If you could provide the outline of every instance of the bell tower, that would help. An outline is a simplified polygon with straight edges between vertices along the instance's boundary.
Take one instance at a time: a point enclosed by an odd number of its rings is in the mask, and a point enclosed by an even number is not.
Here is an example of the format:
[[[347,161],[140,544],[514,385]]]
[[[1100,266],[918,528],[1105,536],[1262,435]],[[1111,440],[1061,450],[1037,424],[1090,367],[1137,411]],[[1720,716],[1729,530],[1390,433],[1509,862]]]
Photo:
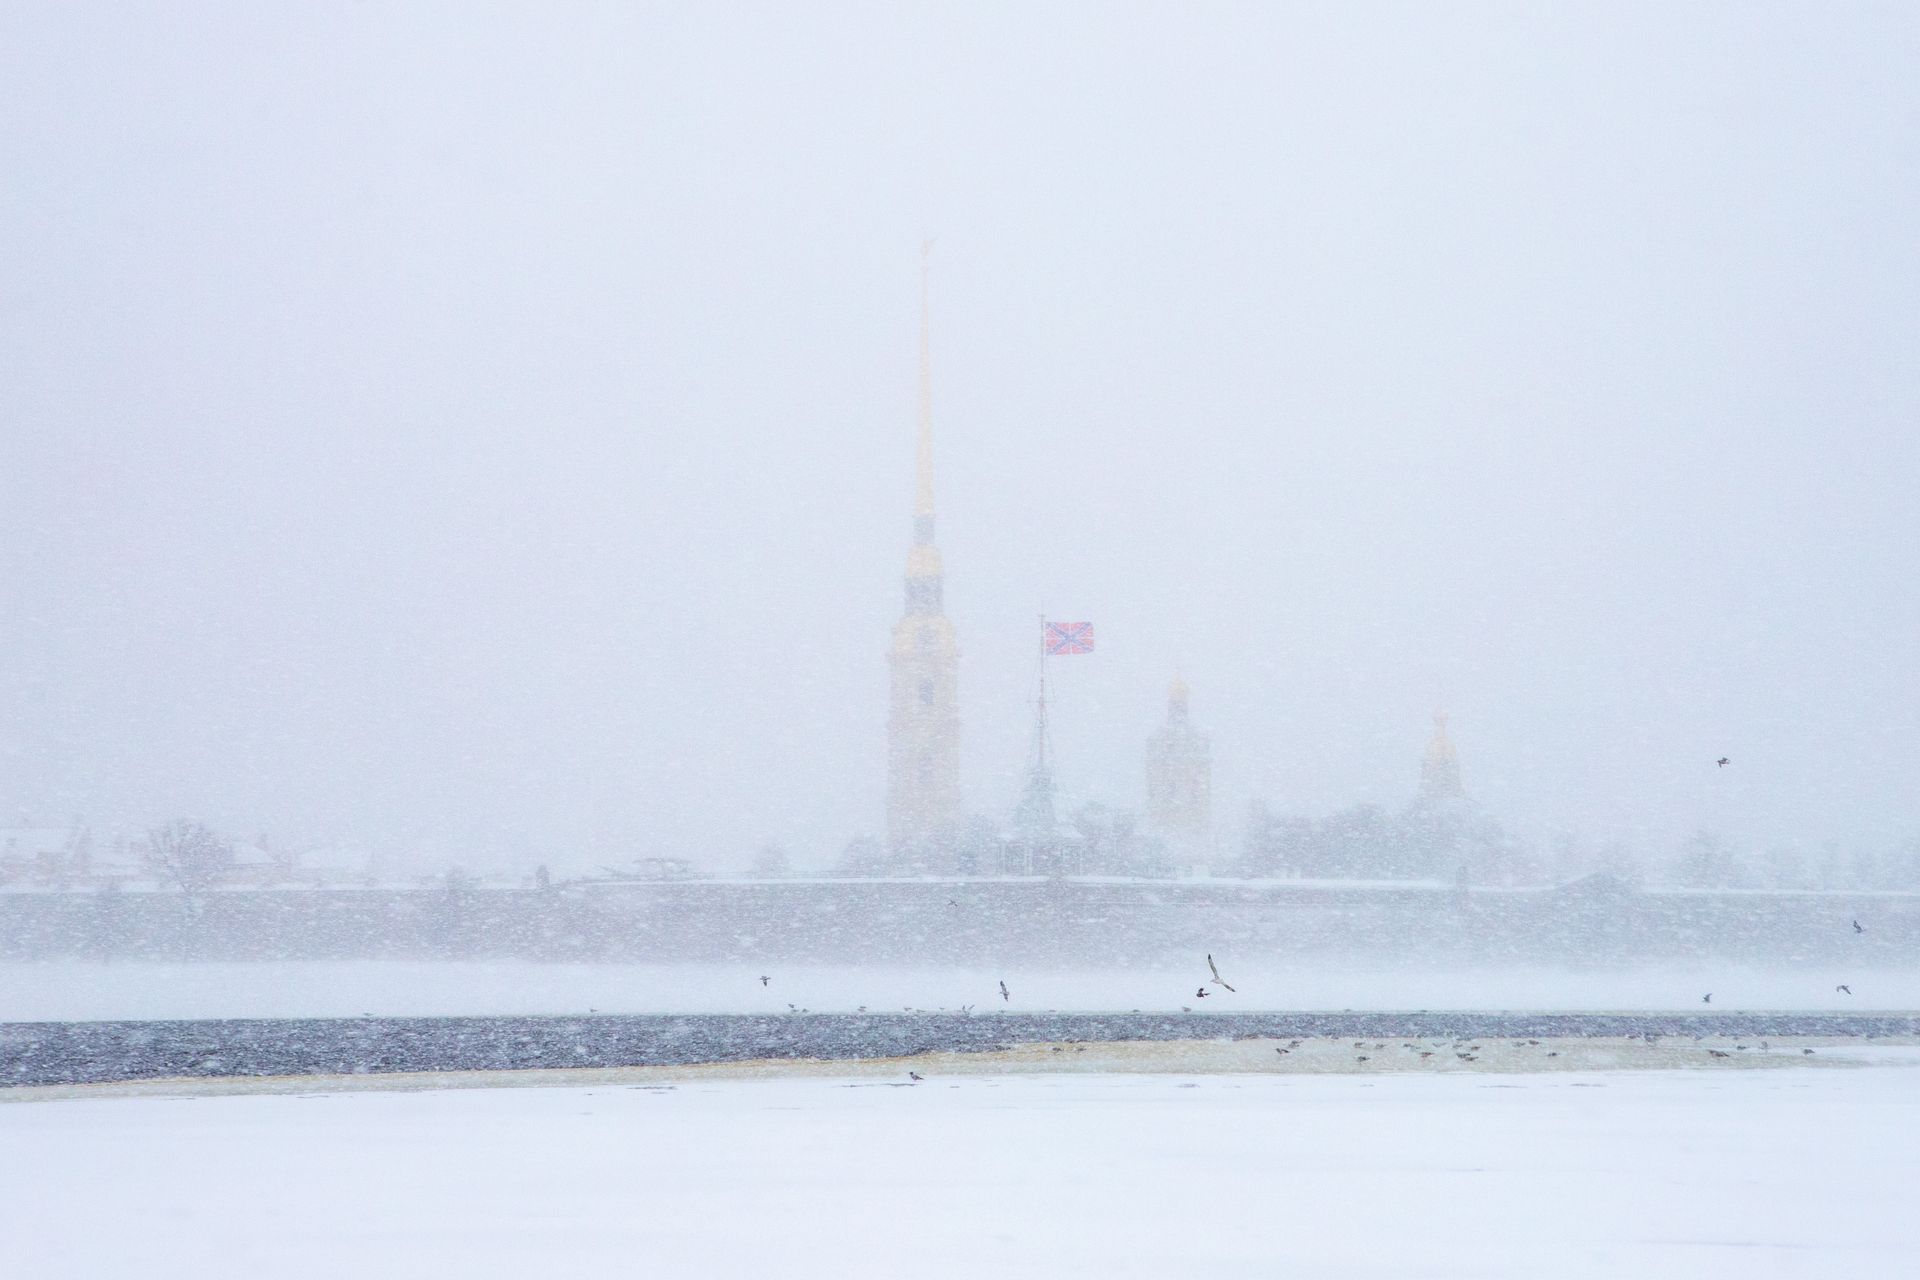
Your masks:
[[[1184,680],[1176,678],[1169,688],[1167,722],[1149,737],[1146,758],[1147,821],[1149,828],[1166,839],[1188,861],[1206,851],[1211,837],[1211,754],[1208,736],[1193,726],[1189,717],[1190,690]]]
[[[957,646],[953,625],[943,612],[943,568],[935,542],[928,260],[931,244],[923,245],[915,495],[911,543],[906,562],[904,614],[894,628],[889,655],[890,681],[888,744],[887,826],[889,843],[896,852],[954,829],[960,818]]]

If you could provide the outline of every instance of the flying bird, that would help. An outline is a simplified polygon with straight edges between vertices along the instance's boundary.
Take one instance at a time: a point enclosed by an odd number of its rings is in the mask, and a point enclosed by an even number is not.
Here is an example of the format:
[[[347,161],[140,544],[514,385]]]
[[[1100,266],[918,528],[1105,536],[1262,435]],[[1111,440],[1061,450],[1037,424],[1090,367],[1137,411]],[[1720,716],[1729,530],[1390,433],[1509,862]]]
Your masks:
[[[1196,989],[1196,998],[1206,998],[1209,994],[1203,986]]]
[[[1010,994],[1007,986],[1003,979],[999,981],[999,989],[1004,1001],[1010,1001]]]
[[[1718,767],[1724,767],[1730,763],[1729,758],[1723,756],[1717,759],[1716,763]]]
[[[763,986],[763,988],[769,984],[770,980],[769,976],[765,975],[761,975],[759,979]]]
[[[1836,992],[1852,995],[1850,986],[1846,984],[1840,984],[1835,987]]]
[[[1866,931],[1856,918],[1855,918],[1852,922],[1853,931],[1857,934],[1862,934]]]
[[[1206,958],[1215,983],[1230,992],[1234,992],[1235,988],[1225,982],[1219,973],[1212,956],[1208,954]]]
[[[1712,998],[1712,993],[1707,993],[1702,996],[1702,1003],[1710,1003]]]

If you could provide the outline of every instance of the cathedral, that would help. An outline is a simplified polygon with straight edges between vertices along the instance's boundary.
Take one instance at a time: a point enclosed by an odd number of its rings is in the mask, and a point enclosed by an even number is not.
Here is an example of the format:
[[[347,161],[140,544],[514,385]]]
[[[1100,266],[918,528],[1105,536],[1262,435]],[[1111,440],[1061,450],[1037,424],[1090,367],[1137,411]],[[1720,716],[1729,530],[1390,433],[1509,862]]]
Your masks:
[[[944,612],[942,563],[935,543],[930,332],[926,261],[923,253],[915,494],[911,543],[906,562],[904,614],[894,626],[889,654],[890,688],[888,727],[887,829],[889,849],[894,858],[952,836],[962,819],[959,774],[958,651],[954,628]]]
[[[1018,874],[1166,872],[1166,854],[1186,866],[1205,865],[1211,854],[1211,760],[1209,739],[1188,720],[1188,688],[1177,680],[1170,691],[1167,720],[1148,742],[1146,832],[1135,832],[1131,817],[1090,823],[1077,813],[1072,828],[1062,829],[1055,811],[1042,696],[1035,760],[1009,836],[996,835],[992,824],[966,819],[961,798],[957,637],[943,606],[943,565],[935,540],[931,349],[927,266],[923,252],[912,540],[906,558],[903,613],[894,625],[888,654],[889,694],[887,726],[886,845],[861,856],[862,874],[979,874],[996,868]]]

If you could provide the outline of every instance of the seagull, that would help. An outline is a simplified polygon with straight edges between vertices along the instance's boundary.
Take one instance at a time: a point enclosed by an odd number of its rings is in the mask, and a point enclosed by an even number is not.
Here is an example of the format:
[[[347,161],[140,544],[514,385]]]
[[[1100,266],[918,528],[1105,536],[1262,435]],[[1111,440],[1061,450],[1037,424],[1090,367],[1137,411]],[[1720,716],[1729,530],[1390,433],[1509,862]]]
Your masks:
[[[924,1078],[916,1072],[910,1070],[909,1073],[910,1079],[915,1082],[922,1081]]]
[[[1212,957],[1209,953],[1206,958],[1215,983],[1232,993],[1236,990],[1222,979]]]
[[[1853,931],[1857,934],[1862,934],[1866,931],[1856,918],[1855,918],[1852,922]]]
[[[1716,763],[1718,767],[1724,767],[1731,762],[1724,756],[1717,759]]]
[[[1709,1055],[1715,1058],[1729,1058],[1731,1055],[1725,1052],[1715,1049],[1708,1049]]]
[[[764,988],[769,984],[770,980],[769,976],[765,975],[761,975],[759,979]]]
[[[947,902],[947,905],[951,907],[958,907],[961,905],[955,900],[950,898]]]
[[[1850,986],[1846,984],[1840,984],[1835,987],[1836,992],[1852,995]]]
[[[1712,993],[1707,993],[1702,996],[1702,1003],[1710,1003],[1712,998]]]
[[[1196,989],[1196,998],[1206,998],[1209,994],[1203,986]]]
[[[1010,994],[1007,986],[1003,979],[999,981],[999,989],[1004,1001],[1010,1001]]]

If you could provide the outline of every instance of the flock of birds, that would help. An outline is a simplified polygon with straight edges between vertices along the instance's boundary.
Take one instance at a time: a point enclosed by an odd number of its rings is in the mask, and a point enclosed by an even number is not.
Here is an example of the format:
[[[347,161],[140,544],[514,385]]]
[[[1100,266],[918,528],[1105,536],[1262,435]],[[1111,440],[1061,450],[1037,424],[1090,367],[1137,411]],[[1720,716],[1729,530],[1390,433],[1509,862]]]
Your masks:
[[[1196,999],[1209,997],[1213,992],[1209,989],[1215,987],[1230,993],[1237,993],[1237,989],[1223,978],[1213,956],[1209,952],[1205,957],[1210,979],[1202,982],[1197,986],[1195,994]],[[998,982],[998,992],[1004,1002],[1011,1003],[1011,992],[1005,980],[1001,978]],[[1853,932],[1858,936],[1868,932],[1856,917],[1850,921]],[[1835,993],[1853,996],[1851,985],[1847,983],[1840,983],[1835,988]],[[771,983],[771,976],[762,974],[758,980],[764,989]],[[1702,1004],[1711,1004],[1713,997],[1712,991],[1702,994],[1701,1000]],[[788,1008],[790,1012],[799,1013],[811,1012],[789,1003]],[[974,1005],[964,1005],[960,1011],[964,1013],[971,1013]],[[1181,1013],[1192,1013],[1192,1006],[1181,1005]],[[903,1009],[904,1012],[925,1012],[909,1006]],[[867,1013],[866,1007],[862,1005],[856,1012]],[[1723,758],[1717,763],[1724,765],[1728,762]],[[1728,1055],[1710,1050],[1723,1057]],[[1378,1048],[1385,1048],[1384,1044],[1374,1046]],[[1649,1036],[1648,1043],[1653,1041]],[[1283,1054],[1288,1050],[1280,1050]],[[1369,1060],[1363,1057],[1361,1061]],[[1355,1047],[1362,1047],[1358,1043]],[[1812,1053],[1811,1049],[1805,1052]],[[1431,1056],[1429,1053],[1422,1056]]]
[[[1423,1061],[1449,1050],[1457,1060],[1470,1063],[1478,1060],[1483,1044],[1462,1038],[1449,1042],[1443,1039],[1429,1042],[1402,1041],[1400,1048]],[[1210,979],[1197,985],[1194,999],[1208,998],[1214,988],[1237,994],[1237,989],[1223,978],[1211,953],[1205,957]],[[1357,1051],[1371,1049],[1376,1052],[1388,1049],[1387,1042],[1354,1041],[1353,1048]],[[1286,1047],[1275,1047],[1276,1054],[1285,1057],[1306,1042],[1295,1038]],[[1005,979],[998,981],[998,990],[1003,1002],[1011,1003],[1011,993]],[[1706,1052],[1714,1059],[1730,1059],[1733,1053],[1709,1047]],[[1542,1043],[1536,1039],[1512,1042],[1514,1048],[1538,1047]],[[1862,935],[1868,931],[1855,917],[1850,924],[1855,935]],[[1842,983],[1835,986],[1836,993],[1853,996],[1851,984]],[[1374,1059],[1368,1052],[1357,1052],[1355,1061],[1366,1064]],[[1650,1046],[1660,1038],[1647,1032],[1641,1038]],[[910,1082],[917,1083],[925,1079],[918,1072],[909,1071]],[[1717,767],[1724,768],[1731,763],[1724,755],[1715,761]],[[1702,1004],[1712,1004],[1713,992],[1706,992],[1701,997]],[[771,983],[770,975],[761,975],[759,980],[764,989]],[[1559,1050],[1549,1050],[1544,1056],[1551,1059],[1560,1056]],[[788,1010],[798,1013],[808,1012],[789,1003]],[[1811,1047],[1801,1049],[1804,1055],[1812,1056],[1816,1051]],[[1735,1051],[1748,1050],[1747,1044],[1735,1044]],[[1768,1051],[1768,1042],[1759,1041],[1759,1050]],[[960,1011],[970,1014],[974,1006],[966,1005]],[[1182,1005],[1181,1012],[1190,1013],[1193,1007]],[[948,906],[959,907],[958,901],[949,899]],[[1698,1042],[1702,1037],[1696,1033],[1692,1038]],[[866,1012],[864,1005],[857,1012]],[[904,1011],[918,1012],[910,1007]]]
[[[1854,994],[1849,983],[1836,984],[1835,993],[1851,996]],[[1853,932],[1857,935],[1867,932],[1856,917],[1851,922]],[[1712,992],[1708,992],[1702,995],[1702,1003],[1708,1004],[1712,1003]]]

